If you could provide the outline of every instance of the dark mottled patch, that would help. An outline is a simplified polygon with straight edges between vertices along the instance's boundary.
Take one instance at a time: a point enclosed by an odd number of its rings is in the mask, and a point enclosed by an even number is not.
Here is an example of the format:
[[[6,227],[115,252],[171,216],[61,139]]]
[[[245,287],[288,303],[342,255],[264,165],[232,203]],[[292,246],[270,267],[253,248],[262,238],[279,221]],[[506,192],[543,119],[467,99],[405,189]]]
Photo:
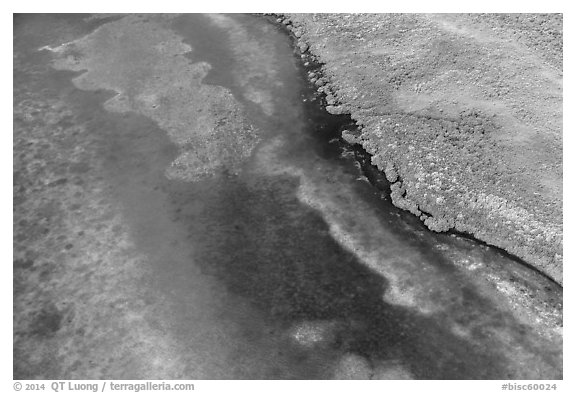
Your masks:
[[[62,313],[54,305],[50,304],[44,307],[33,319],[31,325],[31,334],[38,335],[44,337],[49,337],[53,335],[60,329],[63,317]]]
[[[34,260],[25,258],[18,258],[13,260],[13,266],[16,270],[16,268],[23,269],[28,269],[32,268],[34,264]]]
[[[73,163],[69,165],[69,171],[72,173],[79,174],[83,174],[87,172],[91,169],[91,167],[88,163],[84,162],[80,162],[76,163]]]
[[[50,187],[60,186],[66,184],[68,181],[68,179],[66,178],[61,178],[59,179],[54,181],[48,184],[49,188]]]

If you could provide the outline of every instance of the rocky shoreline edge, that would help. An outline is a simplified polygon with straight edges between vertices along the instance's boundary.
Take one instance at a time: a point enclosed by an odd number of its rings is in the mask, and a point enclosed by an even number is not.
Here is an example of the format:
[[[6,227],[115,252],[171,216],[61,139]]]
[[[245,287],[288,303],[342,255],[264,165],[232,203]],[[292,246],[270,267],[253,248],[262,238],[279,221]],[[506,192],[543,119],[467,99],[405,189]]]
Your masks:
[[[343,131],[341,137],[345,142],[353,146],[364,158],[360,160],[364,171],[371,183],[382,191],[388,193],[393,204],[397,207],[418,216],[427,228],[436,232],[445,232],[469,238],[493,247],[520,263],[537,271],[562,287],[562,234],[546,228],[537,236],[537,240],[543,238],[554,241],[543,242],[521,236],[505,225],[493,231],[486,230],[486,222],[494,219],[489,210],[502,208],[511,211],[520,210],[509,205],[505,199],[486,193],[482,193],[471,201],[471,206],[463,206],[462,201],[447,200],[451,196],[439,191],[430,198],[418,198],[423,196],[414,191],[414,182],[406,182],[403,177],[412,177],[419,174],[406,173],[406,167],[401,168],[391,155],[381,154],[385,147],[366,136],[368,132],[374,132],[374,125],[365,121],[365,117],[351,106],[341,92],[341,86],[317,49],[307,31],[307,26],[289,14],[264,14],[264,16],[284,26],[292,37],[299,52],[309,80],[316,88],[322,97],[322,103],[328,113],[335,115],[348,115],[357,126]],[[421,179],[433,187],[438,178],[432,177]],[[527,228],[530,233],[538,232],[531,228]],[[537,248],[544,257],[533,251]],[[519,222],[526,229],[526,222]],[[461,220],[465,214],[469,220]],[[474,225],[475,220],[482,225]],[[470,195],[462,196],[469,199]]]

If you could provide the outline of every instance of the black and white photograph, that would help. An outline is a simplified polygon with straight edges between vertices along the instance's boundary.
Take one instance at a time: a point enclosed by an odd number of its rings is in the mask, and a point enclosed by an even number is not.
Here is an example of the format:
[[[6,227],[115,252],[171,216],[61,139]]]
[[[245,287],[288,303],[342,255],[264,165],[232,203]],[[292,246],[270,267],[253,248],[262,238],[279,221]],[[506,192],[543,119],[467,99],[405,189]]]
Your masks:
[[[109,381],[97,391],[130,390],[121,380],[151,381],[139,391],[157,391],[152,382],[167,390],[202,391],[200,380],[366,380],[500,380],[491,390],[556,390],[563,378],[563,12],[468,12],[120,13],[13,13],[12,207],[13,211],[12,326],[12,380],[5,389],[71,392],[91,389],[76,380]],[[70,381],[39,389],[31,380]],[[271,3],[264,10],[292,8]],[[537,381],[530,388],[521,381]]]

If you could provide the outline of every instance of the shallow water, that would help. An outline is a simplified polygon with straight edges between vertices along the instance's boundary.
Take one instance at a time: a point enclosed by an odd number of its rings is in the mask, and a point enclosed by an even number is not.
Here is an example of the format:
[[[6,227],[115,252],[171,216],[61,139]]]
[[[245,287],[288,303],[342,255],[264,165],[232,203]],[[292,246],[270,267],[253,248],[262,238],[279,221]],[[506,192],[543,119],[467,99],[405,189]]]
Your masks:
[[[46,236],[58,238],[68,229],[101,228],[91,234],[103,249],[83,248],[62,260],[69,273],[90,253],[100,255],[99,263],[81,265],[90,285],[72,289],[73,274],[50,270],[54,289],[37,297],[100,296],[98,303],[75,303],[72,321],[84,310],[110,321],[101,325],[87,319],[70,322],[82,325],[85,346],[54,355],[62,362],[49,378],[300,378],[550,379],[562,377],[561,288],[498,251],[460,237],[430,233],[416,218],[393,207],[384,194],[368,182],[359,162],[363,156],[338,138],[343,128],[352,126],[347,118],[327,115],[305,77],[306,73],[287,33],[271,20],[251,15],[195,15],[131,16],[94,21],[80,16],[53,21],[48,17],[27,17],[15,24],[15,106],[23,124],[15,127],[15,168],[30,176],[36,164],[53,172],[57,166],[39,150],[28,156],[26,140],[33,138],[61,150],[63,163],[74,150],[89,169],[72,174],[58,195],[47,191],[46,197],[57,199],[63,211],[75,204],[72,191],[91,188],[96,209],[80,206],[77,220],[61,212],[65,225]],[[25,295],[36,279],[29,273],[15,297],[15,376],[40,377],[32,371],[44,362],[21,342],[35,340],[48,349],[76,340],[68,325],[55,328],[53,337],[29,334],[24,309],[36,300]],[[25,119],[34,103],[49,102],[44,111],[61,117],[57,137],[41,131],[45,125],[28,126]],[[55,252],[39,240],[24,237],[15,243],[15,255],[39,248],[47,262]],[[92,341],[115,353],[86,364]],[[34,210],[25,203],[15,209],[15,222]],[[105,307],[113,301],[124,306],[119,314]],[[58,25],[52,37],[41,33]],[[96,210],[110,212],[96,219]],[[97,285],[108,282],[104,292]]]

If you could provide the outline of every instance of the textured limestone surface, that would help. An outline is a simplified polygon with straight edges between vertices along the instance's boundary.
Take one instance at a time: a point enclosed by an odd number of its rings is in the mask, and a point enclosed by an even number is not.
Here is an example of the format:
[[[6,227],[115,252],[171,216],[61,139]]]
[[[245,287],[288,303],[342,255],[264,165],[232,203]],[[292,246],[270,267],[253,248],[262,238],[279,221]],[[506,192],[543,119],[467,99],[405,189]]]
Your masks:
[[[423,14],[288,14],[283,21],[299,40],[301,51],[310,53],[323,63],[323,77],[313,79],[321,91],[327,94],[328,110],[333,113],[350,113],[363,130],[356,139],[372,156],[372,163],[382,170],[391,184],[391,195],[394,204],[417,215],[433,231],[457,230],[499,247],[521,258],[558,282],[562,284],[562,39],[562,15]]]

